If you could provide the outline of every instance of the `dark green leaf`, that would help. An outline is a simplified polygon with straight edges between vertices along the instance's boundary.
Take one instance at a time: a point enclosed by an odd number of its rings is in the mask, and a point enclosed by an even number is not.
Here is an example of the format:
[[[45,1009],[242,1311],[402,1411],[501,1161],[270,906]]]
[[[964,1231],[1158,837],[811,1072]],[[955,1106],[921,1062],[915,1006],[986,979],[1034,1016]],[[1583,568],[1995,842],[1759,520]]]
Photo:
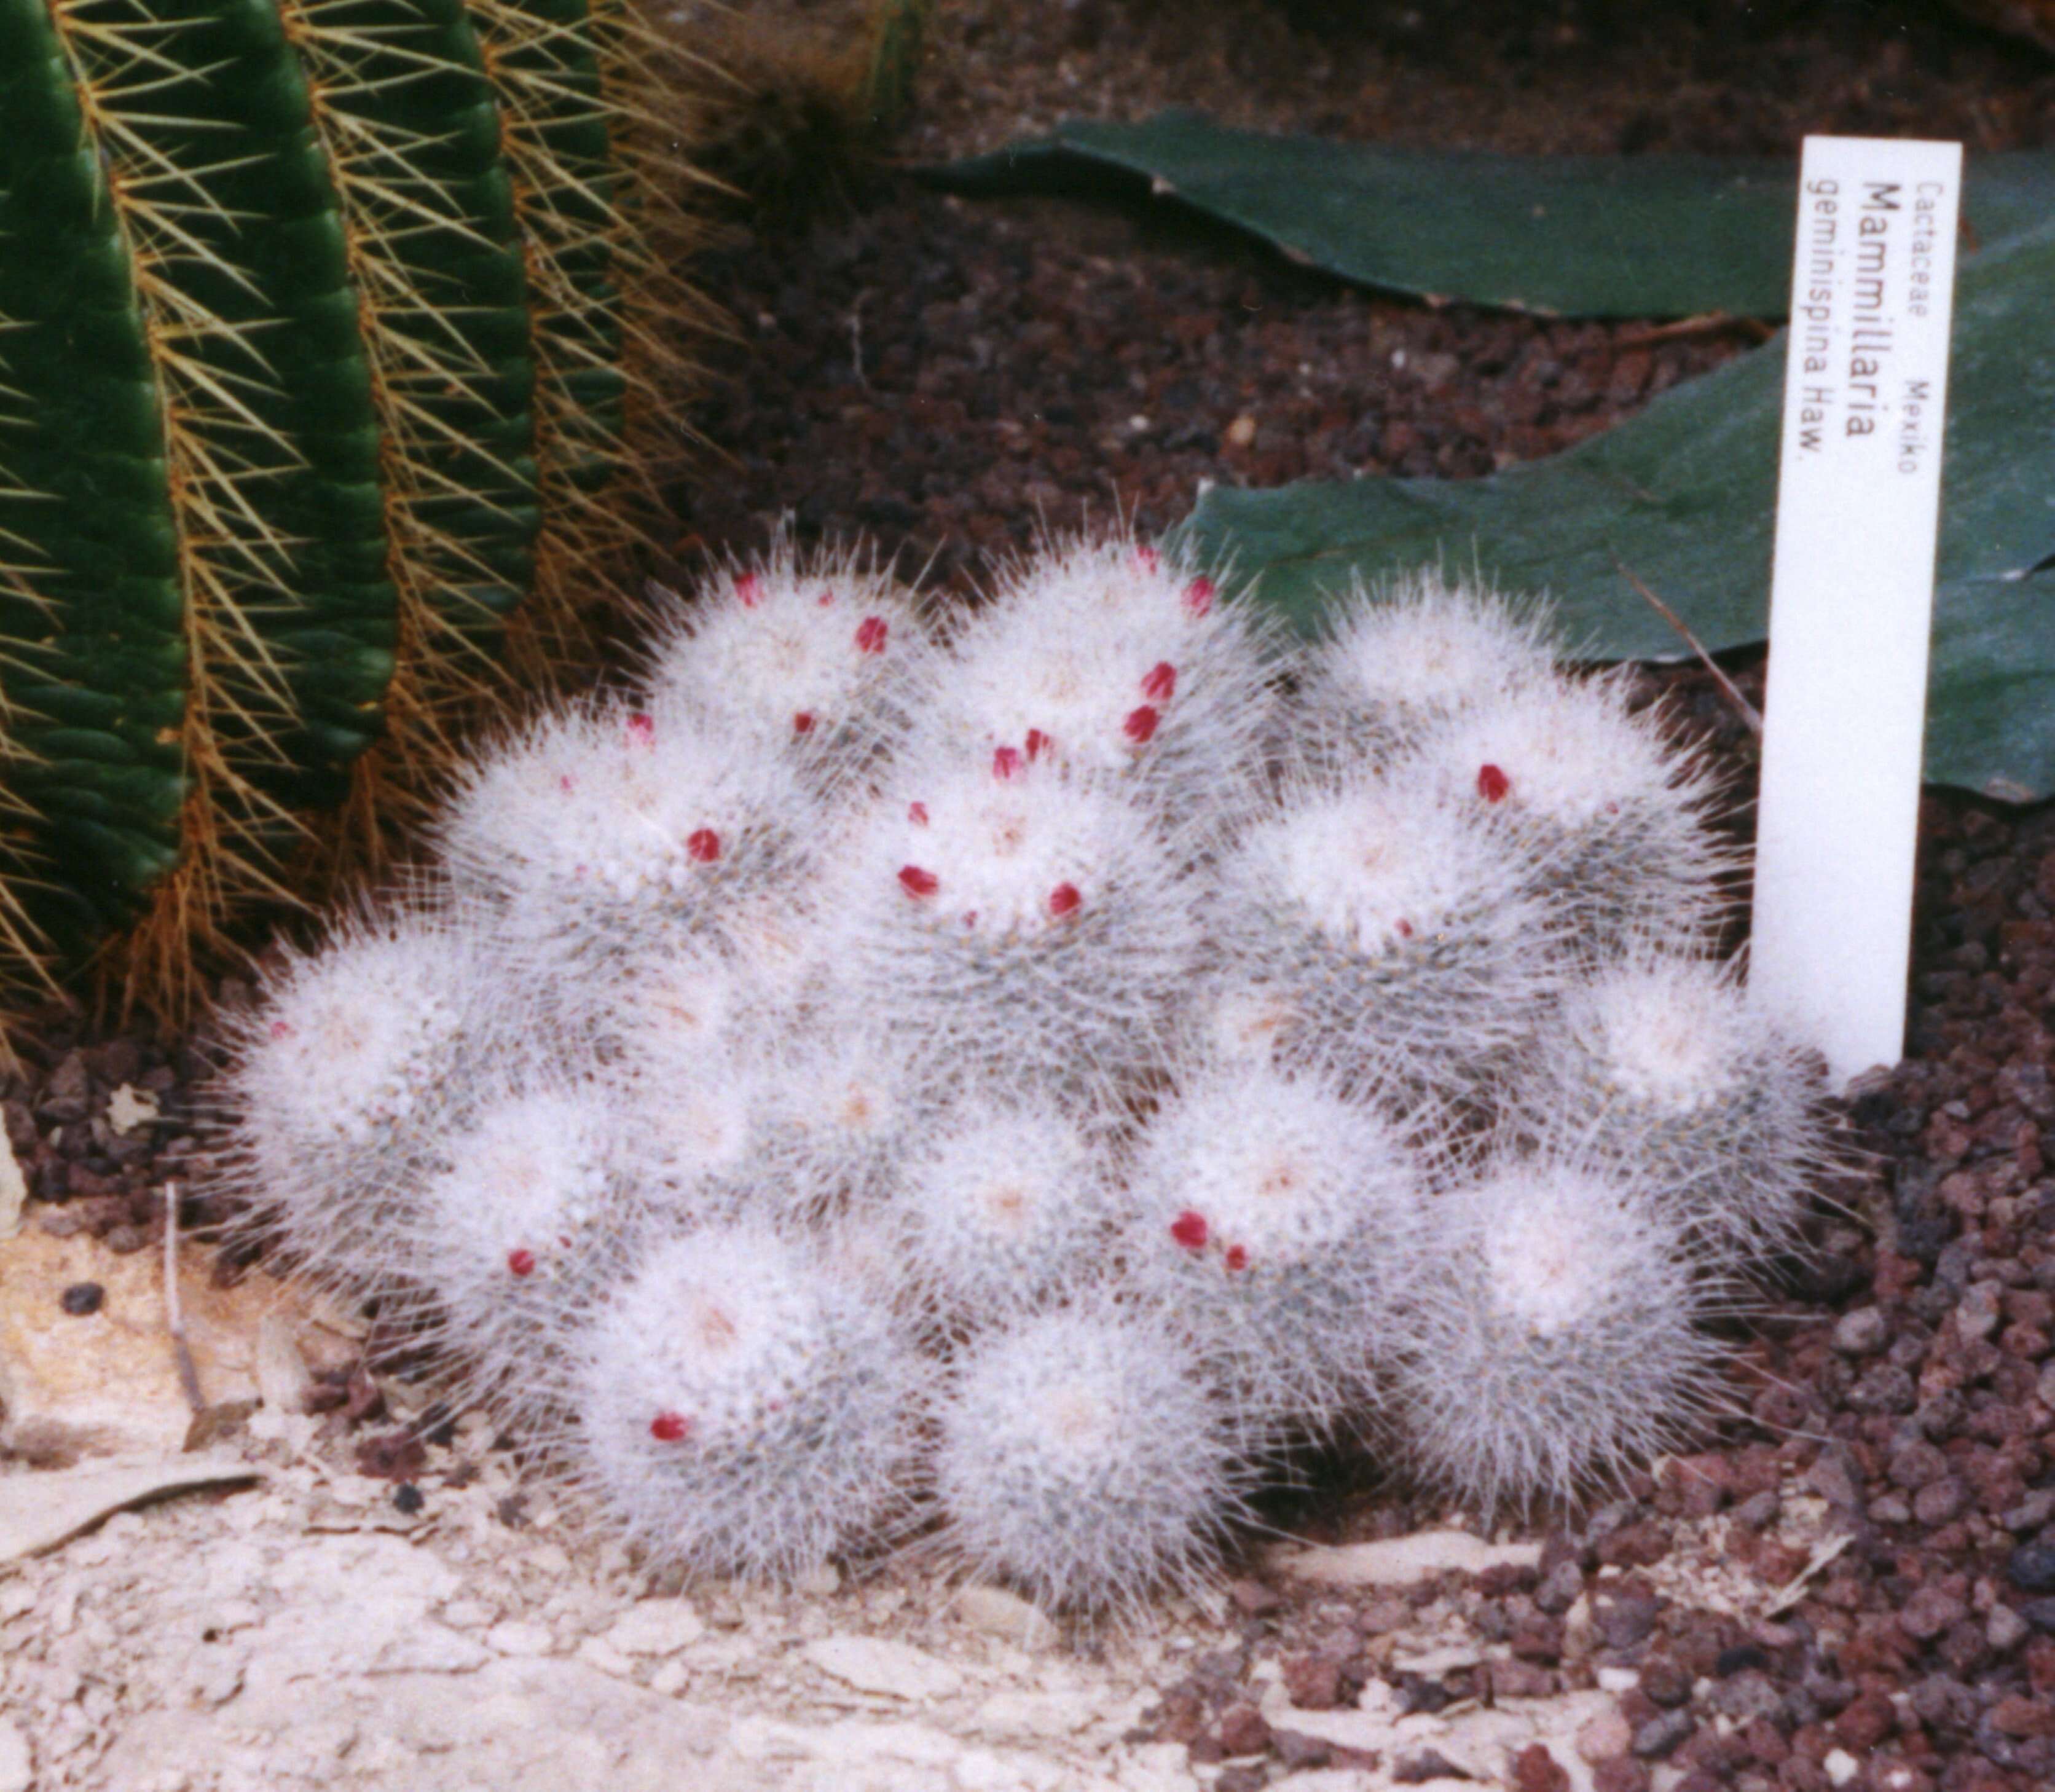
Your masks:
[[[1790,281],[1795,191],[1794,166],[1781,160],[1672,156],[1534,158],[1264,135],[1224,127],[1193,112],[1169,112],[1141,124],[1070,122],[1049,136],[927,172],[930,180],[972,194],[1124,185],[1180,200],[1270,242],[1291,259],[1387,290],[1541,312],[1588,316],[1785,315]],[[2055,213],[2055,154],[2035,152],[1984,157],[1973,166],[1965,207],[1974,240],[1990,245]]]

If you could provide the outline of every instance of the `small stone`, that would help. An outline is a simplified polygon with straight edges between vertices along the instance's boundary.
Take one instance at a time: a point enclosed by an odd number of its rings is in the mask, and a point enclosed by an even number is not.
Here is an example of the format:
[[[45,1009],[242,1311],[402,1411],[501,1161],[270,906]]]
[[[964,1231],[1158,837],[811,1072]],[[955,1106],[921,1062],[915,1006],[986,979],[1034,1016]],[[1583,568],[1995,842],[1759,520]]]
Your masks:
[[[971,1628],[1031,1650],[1046,1649],[1055,1644],[1059,1634],[1054,1622],[1035,1605],[1003,1589],[973,1584],[960,1589],[951,1607],[958,1619]]]
[[[30,1792],[34,1782],[34,1768],[29,1742],[19,1728],[4,1717],[0,1717],[0,1792]]]
[[[1824,1757],[1821,1765],[1831,1784],[1836,1788],[1849,1784],[1860,1770],[1859,1760],[1844,1751],[1835,1748]]]
[[[1512,1762],[1514,1792],[1570,1792],[1571,1776],[1556,1760],[1544,1745],[1536,1741],[1520,1751]]]
[[[1884,1348],[1889,1339],[1889,1326],[1879,1308],[1872,1306],[1856,1309],[1844,1316],[1834,1328],[1832,1341],[1834,1348],[1844,1355],[1858,1357],[1873,1355]]]
[[[1593,1765],[1592,1777],[1594,1792],[1648,1792],[1651,1784],[1651,1770],[1644,1762],[1623,1755],[1602,1759]]]
[[[1891,1459],[1887,1470],[1890,1480],[1895,1486],[1908,1492],[1915,1492],[1947,1474],[1949,1458],[1937,1447],[1926,1441],[1915,1441],[1895,1453]]]
[[[1995,1652],[2002,1654],[2014,1648],[2031,1632],[2029,1621],[2011,1607],[2001,1604],[1994,1607],[1986,1621],[1986,1638],[1988,1646]]]
[[[704,1625],[692,1604],[680,1598],[654,1598],[639,1602],[618,1616],[603,1637],[609,1647],[628,1656],[671,1656],[696,1643],[704,1633]]]
[[[64,1312],[74,1316],[86,1316],[99,1312],[105,1301],[105,1289],[98,1282],[87,1281],[69,1285],[62,1291],[60,1304]]]
[[[1557,1564],[1541,1581],[1532,1596],[1536,1606],[1547,1615],[1560,1616],[1573,1605],[1584,1590],[1584,1575],[1575,1561],[1567,1560]]]
[[[1607,1587],[1593,1601],[1593,1619],[1607,1647],[1617,1650],[1630,1649],[1647,1639],[1655,1626],[1660,1608],[1655,1595],[1633,1582],[1621,1582]]]
[[[1323,1739],[1289,1731],[1276,1731],[1272,1733],[1272,1747],[1287,1771],[1315,1769],[1327,1766],[1333,1757],[1333,1745]]]
[[[2055,1703],[2014,1694],[2001,1699],[1990,1709],[1988,1720],[2001,1734],[2017,1739],[2043,1738],[2055,1735]]]
[[[496,1624],[486,1632],[483,1640],[488,1647],[501,1655],[519,1657],[534,1657],[548,1654],[554,1641],[550,1632],[542,1626],[523,1620],[510,1620]]]
[[[959,1689],[962,1679],[957,1669],[941,1660],[911,1645],[881,1638],[846,1634],[827,1636],[805,1644],[799,1652],[819,1671],[858,1690],[917,1703],[948,1695]]]
[[[1294,1707],[1302,1710],[1330,1710],[1342,1703],[1343,1688],[1342,1664],[1330,1656],[1301,1654],[1286,1657],[1282,1665],[1283,1683]]]
[[[1547,1669],[1534,1664],[1514,1660],[1492,1662],[1488,1671],[1493,1700],[1515,1699],[1540,1699],[1552,1696],[1557,1689],[1556,1676]]]
[[[1937,1586],[1922,1587],[1908,1599],[1899,1614],[1899,1626],[1909,1636],[1920,1641],[1930,1640],[1968,1616],[1968,1608],[1962,1600]]]
[[[1866,1752],[1873,1749],[1895,1731],[1897,1725],[1896,1711],[1890,1699],[1879,1692],[1865,1693],[1850,1702],[1835,1719],[1832,1728],[1836,1739],[1852,1749]]]
[[[1219,1720],[1218,1735],[1227,1755],[1231,1758],[1258,1755],[1264,1751],[1270,1741],[1269,1725],[1254,1707],[1241,1703],[1229,1708]]]
[[[2006,1575],[2014,1586],[2029,1594],[2055,1594],[2055,1543],[2037,1542],[2015,1549],[2007,1561]]]
[[[1578,1755],[1595,1767],[1602,1762],[1627,1755],[1632,1738],[1632,1730],[1623,1714],[1615,1706],[1592,1716],[1578,1731],[1574,1742]]]
[[[1645,1759],[1658,1759],[1666,1756],[1690,1737],[1697,1726],[1688,1711],[1679,1710],[1664,1712],[1640,1725],[1634,1732],[1630,1750],[1635,1756]]]
[[[1967,1502],[1967,1489],[1959,1478],[1948,1475],[1920,1489],[1913,1501],[1913,1514],[1920,1523],[1931,1528],[1948,1523],[1960,1514]]]
[[[1262,1582],[1244,1577],[1234,1580],[1227,1586],[1228,1597],[1236,1609],[1245,1616],[1253,1617],[1266,1616],[1280,1608],[1284,1603],[1281,1596]]]
[[[1655,1705],[1669,1709],[1687,1703],[1691,1695],[1693,1683],[1691,1674],[1674,1660],[1652,1660],[1643,1668],[1639,1677],[1639,1689]]]
[[[1979,1340],[1988,1337],[1995,1328],[2001,1316],[2003,1288],[1994,1281],[1973,1283],[1963,1293],[1955,1308],[1955,1324],[1959,1336],[1966,1340]]]
[[[425,1498],[420,1489],[412,1482],[402,1482],[393,1490],[392,1498],[392,1504],[403,1515],[412,1516],[420,1514],[425,1504]]]

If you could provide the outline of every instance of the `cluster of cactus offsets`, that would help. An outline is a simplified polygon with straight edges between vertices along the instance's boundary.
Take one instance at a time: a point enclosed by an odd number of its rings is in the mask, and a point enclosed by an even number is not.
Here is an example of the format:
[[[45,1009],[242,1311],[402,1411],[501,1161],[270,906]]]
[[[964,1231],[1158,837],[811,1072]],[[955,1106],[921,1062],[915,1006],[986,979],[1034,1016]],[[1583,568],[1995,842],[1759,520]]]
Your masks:
[[[686,59],[626,0],[0,0],[0,1000],[52,986],[96,952],[132,997],[176,1013],[191,996],[192,961],[250,901],[286,896],[312,866],[376,847],[456,751],[454,721],[496,685],[502,635],[533,670],[575,634],[584,606],[640,586],[639,555],[682,444],[665,418],[685,389],[698,306],[672,271],[692,235]]]
[[[859,557],[775,548],[665,617],[631,686],[512,732],[453,783],[434,880],[286,967],[243,1017],[222,1086],[232,1184],[259,1227],[321,1277],[417,1316],[463,1397],[496,1403],[591,1508],[658,1563],[775,1575],[905,1538],[1056,1608],[1106,1616],[1203,1577],[1252,1496],[1304,1441],[1350,1434],[1478,1509],[1565,1497],[1686,1435],[1721,1399],[1716,1329],[1768,1260],[1796,1246],[1808,1182],[1828,1156],[1817,1072],[1750,1006],[1714,951],[1729,862],[1711,831],[1710,779],[1612,677],[1559,669],[1535,613],[1426,574],[1339,604],[1327,639],[1295,646],[1177,553],[1121,538],[1051,542],[949,627]]]

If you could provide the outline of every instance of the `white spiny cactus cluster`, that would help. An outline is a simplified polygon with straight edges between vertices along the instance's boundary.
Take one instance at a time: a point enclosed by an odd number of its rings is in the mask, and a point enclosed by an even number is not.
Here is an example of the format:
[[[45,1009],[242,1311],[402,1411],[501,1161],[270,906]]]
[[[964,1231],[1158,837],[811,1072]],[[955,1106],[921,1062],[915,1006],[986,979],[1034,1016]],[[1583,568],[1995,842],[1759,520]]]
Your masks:
[[[1710,780],[1618,679],[1560,669],[1542,613],[1426,575],[1339,603],[1327,638],[1296,649],[1178,554],[1121,538],[1051,544],[951,628],[860,556],[775,550],[659,616],[633,685],[510,732],[457,785],[439,823],[437,878],[286,965],[239,1025],[223,1087],[227,1177],[285,1251],[333,1284],[410,1315],[466,1397],[494,1404],[597,1513],[658,1564],[783,1577],[907,1536],[1059,1608],[1116,1615],[1197,1577],[1295,1442],[1350,1434],[1484,1506],[1562,1495],[1669,1443],[1718,1403],[1720,1356],[1706,1322],[1732,1310],[1748,1273],[1789,1247],[1825,1135],[1808,1061],[1749,1008],[1715,950],[1730,858],[1709,827]]]

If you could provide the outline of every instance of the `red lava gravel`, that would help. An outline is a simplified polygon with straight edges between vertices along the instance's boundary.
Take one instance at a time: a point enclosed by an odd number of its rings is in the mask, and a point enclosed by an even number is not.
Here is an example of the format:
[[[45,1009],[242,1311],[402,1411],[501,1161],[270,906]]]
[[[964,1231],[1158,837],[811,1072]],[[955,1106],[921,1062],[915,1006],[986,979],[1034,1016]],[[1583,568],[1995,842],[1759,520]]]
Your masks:
[[[1737,1411],[1695,1455],[1536,1526],[1540,1563],[1374,1596],[1284,1591],[1248,1568],[1230,1589],[1240,1647],[1198,1658],[1142,1720],[1148,1736],[1185,1743],[1221,1792],[1248,1792],[1296,1768],[1354,1765],[1348,1751],[1264,1723],[1256,1668],[1274,1663],[1300,1707],[1344,1706],[1380,1676],[1415,1711],[1592,1686],[1602,1668],[1631,1671],[1618,1748],[1594,1764],[1599,1792],[2026,1792],[2055,1783],[2055,1182],[2046,1160],[2055,1114],[2055,809],[2010,810],[1939,791],[1924,803],[1908,1061],[1847,1108],[1860,1164],[1823,1202],[1813,1259],[1796,1265],[1737,1348]],[[1179,520],[1205,479],[1258,485],[1368,472],[1468,476],[1559,450],[1760,338],[1758,328],[1571,323],[1423,307],[1346,290],[1227,238],[1056,199],[976,205],[880,176],[846,208],[804,228],[736,233],[701,271],[739,338],[693,425],[723,452],[694,481],[678,560],[758,548],[787,511],[802,542],[866,534],[938,589],[969,590],[987,555],[1024,547],[1038,527],[1130,513],[1145,531]],[[155,1190],[191,1164],[190,1048],[52,1020],[24,1039],[24,1071],[0,1085],[10,1138],[30,1181],[30,1223],[139,1249],[163,1223]],[[1862,8],[1793,7],[1774,97],[1748,90],[1742,63],[1642,105],[1635,141],[1682,149],[1788,149],[1799,128],[1905,127],[1872,81],[1893,48],[1860,43]],[[2051,115],[2049,65],[1922,14],[1922,41],[1952,45],[1963,76],[1919,77],[1926,128],[1983,144],[2029,140]],[[1786,1501],[1818,1500],[1848,1545],[1773,1616],[1737,1617],[1673,1599],[1659,1585],[1682,1526],[1726,1515],[1728,1567],[1769,1593],[1808,1565],[1776,1532]],[[1327,1541],[1393,1534],[1436,1514],[1416,1495],[1349,1463],[1323,1466],[1279,1522]],[[1162,45],[1162,8],[1090,4],[1026,8],[1021,32],[1072,31],[1057,47],[1081,93],[1098,94],[1092,41]],[[1434,1676],[1400,1673],[1389,1643],[1411,1608],[1447,1600],[1504,1660]],[[1651,675],[1730,764],[1745,796],[1749,738],[1702,674]],[[1433,140],[1430,89],[1447,45],[1412,68],[1383,40],[1413,140]],[[418,1500],[421,1452],[392,1431],[366,1435],[362,1460]],[[1833,110],[1801,116],[1805,30],[1831,40]],[[1736,12],[1680,6],[1670,80]],[[155,1093],[165,1118],[124,1136],[108,1123],[106,1099],[123,1083]],[[361,1375],[329,1391],[337,1427],[377,1419],[377,1389]],[[979,29],[950,27],[1003,73],[1007,29],[992,8],[967,6]],[[1537,1746],[1517,1762],[1519,1792],[1567,1787],[1564,1766]],[[1448,1770],[1430,1754],[1380,1764],[1400,1784]],[[1587,147],[1573,90],[1556,147]],[[1901,6],[1879,9],[1880,34],[1903,30]],[[1759,698],[1759,655],[1737,670]],[[1332,62],[1315,85],[1335,105]],[[1584,1597],[1592,1624],[1564,1622]]]

